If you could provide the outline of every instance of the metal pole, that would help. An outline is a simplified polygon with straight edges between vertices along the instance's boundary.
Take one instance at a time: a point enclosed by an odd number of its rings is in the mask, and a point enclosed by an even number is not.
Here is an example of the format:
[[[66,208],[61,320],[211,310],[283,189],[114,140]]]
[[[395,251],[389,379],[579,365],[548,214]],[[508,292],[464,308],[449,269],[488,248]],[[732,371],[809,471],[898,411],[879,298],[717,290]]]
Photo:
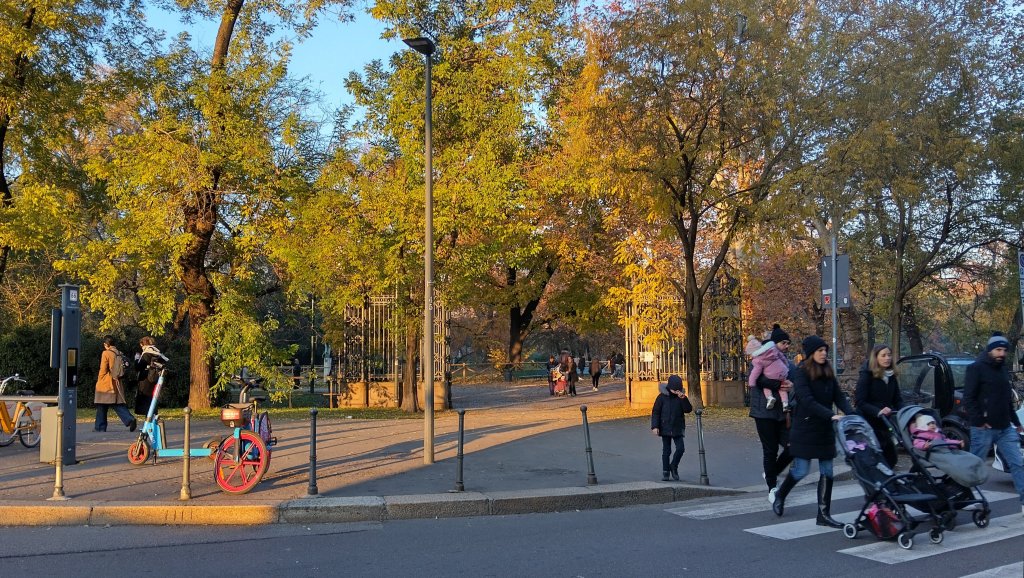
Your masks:
[[[833,218],[831,242],[831,269],[832,281],[831,311],[832,333],[832,360],[833,370],[838,370],[837,359],[837,300],[838,296],[837,277],[837,243],[836,222]]]
[[[183,472],[182,485],[179,499],[185,501],[191,499],[190,484],[190,423],[192,410],[188,405],[184,409],[184,429],[183,462]]]
[[[310,375],[309,380],[310,395],[314,395],[315,379],[315,343],[316,339],[315,334],[315,319],[314,298],[312,294],[310,294],[311,304],[311,340],[310,363]]]
[[[593,455],[590,438],[589,425],[587,417],[587,405],[581,405],[580,409],[582,414],[583,426],[585,439],[587,463],[588,467],[587,481],[587,485],[594,485],[598,484],[594,467]]]
[[[63,433],[64,411],[62,407],[58,406],[57,415],[57,428],[56,441],[55,464],[55,483],[53,495],[49,500],[56,501],[61,501],[69,499],[65,495],[63,487]]]
[[[699,453],[700,471],[700,483],[703,485],[710,485],[707,469],[705,453],[702,419],[703,409],[698,409],[695,411],[696,417]]]
[[[316,423],[318,411],[316,407],[310,408],[310,439],[309,462],[309,481],[307,491],[307,497],[318,496],[318,489],[316,479]]]
[[[455,491],[460,492],[464,491],[463,474],[464,442],[464,421],[465,409],[458,410],[459,420],[459,431],[457,453],[457,476],[455,486]]]
[[[426,54],[425,154],[425,260],[423,360],[422,364],[424,384],[424,464],[434,464],[434,398],[433,365],[433,235],[432,212],[433,205],[432,186],[432,93],[431,89],[432,73],[430,54]]]

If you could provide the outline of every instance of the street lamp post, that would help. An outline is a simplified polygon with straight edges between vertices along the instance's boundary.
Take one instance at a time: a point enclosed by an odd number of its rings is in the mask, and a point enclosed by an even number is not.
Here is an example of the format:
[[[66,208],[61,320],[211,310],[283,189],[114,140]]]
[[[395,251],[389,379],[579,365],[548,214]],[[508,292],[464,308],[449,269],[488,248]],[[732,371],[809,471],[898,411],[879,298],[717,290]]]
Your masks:
[[[432,40],[422,37],[402,40],[411,48],[424,55],[426,68],[425,77],[425,239],[424,298],[423,342],[422,347],[421,363],[424,386],[424,464],[434,464],[434,410],[433,355],[433,266],[432,183],[432,125],[431,56],[436,49]]]

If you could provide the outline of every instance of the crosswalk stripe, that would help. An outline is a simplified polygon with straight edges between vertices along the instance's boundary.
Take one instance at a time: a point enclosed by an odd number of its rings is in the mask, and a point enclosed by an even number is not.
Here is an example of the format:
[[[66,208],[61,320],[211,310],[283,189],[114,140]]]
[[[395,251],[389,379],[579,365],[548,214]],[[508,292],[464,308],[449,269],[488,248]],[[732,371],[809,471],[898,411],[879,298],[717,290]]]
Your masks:
[[[961,577],[962,578],[1018,578],[1024,575],[1024,562],[1018,562],[1018,563],[1002,566],[986,570]]]
[[[745,498],[705,505],[701,507],[681,506],[665,510],[675,515],[693,519],[705,520],[768,511],[772,508],[766,498],[766,494],[760,494],[755,497]],[[816,503],[817,499],[816,490],[791,493],[786,502],[787,507],[792,507]],[[859,485],[853,483],[834,487],[832,499],[837,500],[862,495],[862,491]]]
[[[904,550],[891,541],[876,541],[868,545],[840,550],[838,552],[891,565],[906,562],[1012,538],[1024,535],[1024,517],[1018,513],[990,520],[989,526],[983,529],[966,525],[952,532],[945,533],[944,541],[940,544],[931,544],[926,533],[918,535],[915,539],[915,547],[910,550]]]
[[[835,529],[817,525],[815,518],[773,524],[744,530],[748,532],[776,539],[789,540],[812,536],[827,533]],[[993,492],[985,492],[986,499],[991,503],[1018,497],[1016,493]],[[834,514],[833,518],[840,522],[853,522],[860,509],[852,511]],[[961,513],[960,521],[964,520]]]

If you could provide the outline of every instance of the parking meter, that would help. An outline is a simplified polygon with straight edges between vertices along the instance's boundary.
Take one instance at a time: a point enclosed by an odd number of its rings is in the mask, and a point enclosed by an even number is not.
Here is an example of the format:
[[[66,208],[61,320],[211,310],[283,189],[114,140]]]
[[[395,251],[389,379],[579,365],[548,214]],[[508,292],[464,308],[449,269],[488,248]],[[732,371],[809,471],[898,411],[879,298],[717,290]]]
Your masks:
[[[81,323],[80,294],[78,286],[65,284],[60,286],[62,290],[61,309],[52,311],[51,344],[51,367],[59,370],[58,397],[58,406],[64,413],[61,452],[64,466],[77,463],[76,454],[76,429],[78,370],[80,363],[80,335]]]

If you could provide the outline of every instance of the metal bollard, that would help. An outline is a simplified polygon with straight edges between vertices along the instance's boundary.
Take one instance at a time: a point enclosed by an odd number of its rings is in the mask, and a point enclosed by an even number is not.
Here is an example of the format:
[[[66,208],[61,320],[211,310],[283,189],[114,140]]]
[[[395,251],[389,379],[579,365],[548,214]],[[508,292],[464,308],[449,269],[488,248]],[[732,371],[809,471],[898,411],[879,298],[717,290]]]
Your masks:
[[[588,485],[594,485],[598,484],[594,467],[593,455],[590,438],[589,427],[587,416],[587,405],[581,405],[580,409],[581,409],[585,439],[586,449],[586,454],[588,467],[587,482]]]
[[[700,471],[700,483],[703,485],[710,485],[709,479],[707,471],[702,422],[703,409],[698,409],[695,411],[696,417],[698,439],[699,451]]]
[[[458,410],[459,420],[459,429],[457,453],[457,474],[454,491],[459,492],[464,491],[463,474],[463,463],[464,453],[463,449],[464,445],[464,421],[465,409]]]
[[[190,422],[192,410],[188,405],[184,409],[184,431],[183,464],[183,473],[181,490],[179,499],[184,501],[191,499],[190,484]]]
[[[53,495],[47,500],[54,501],[61,501],[69,499],[65,495],[63,487],[63,423],[64,413],[63,409],[58,409],[57,414],[56,446],[55,461],[55,483]]]
[[[310,408],[310,442],[309,465],[309,482],[307,490],[307,497],[318,496],[318,489],[316,479],[316,420],[318,411],[316,407]]]

